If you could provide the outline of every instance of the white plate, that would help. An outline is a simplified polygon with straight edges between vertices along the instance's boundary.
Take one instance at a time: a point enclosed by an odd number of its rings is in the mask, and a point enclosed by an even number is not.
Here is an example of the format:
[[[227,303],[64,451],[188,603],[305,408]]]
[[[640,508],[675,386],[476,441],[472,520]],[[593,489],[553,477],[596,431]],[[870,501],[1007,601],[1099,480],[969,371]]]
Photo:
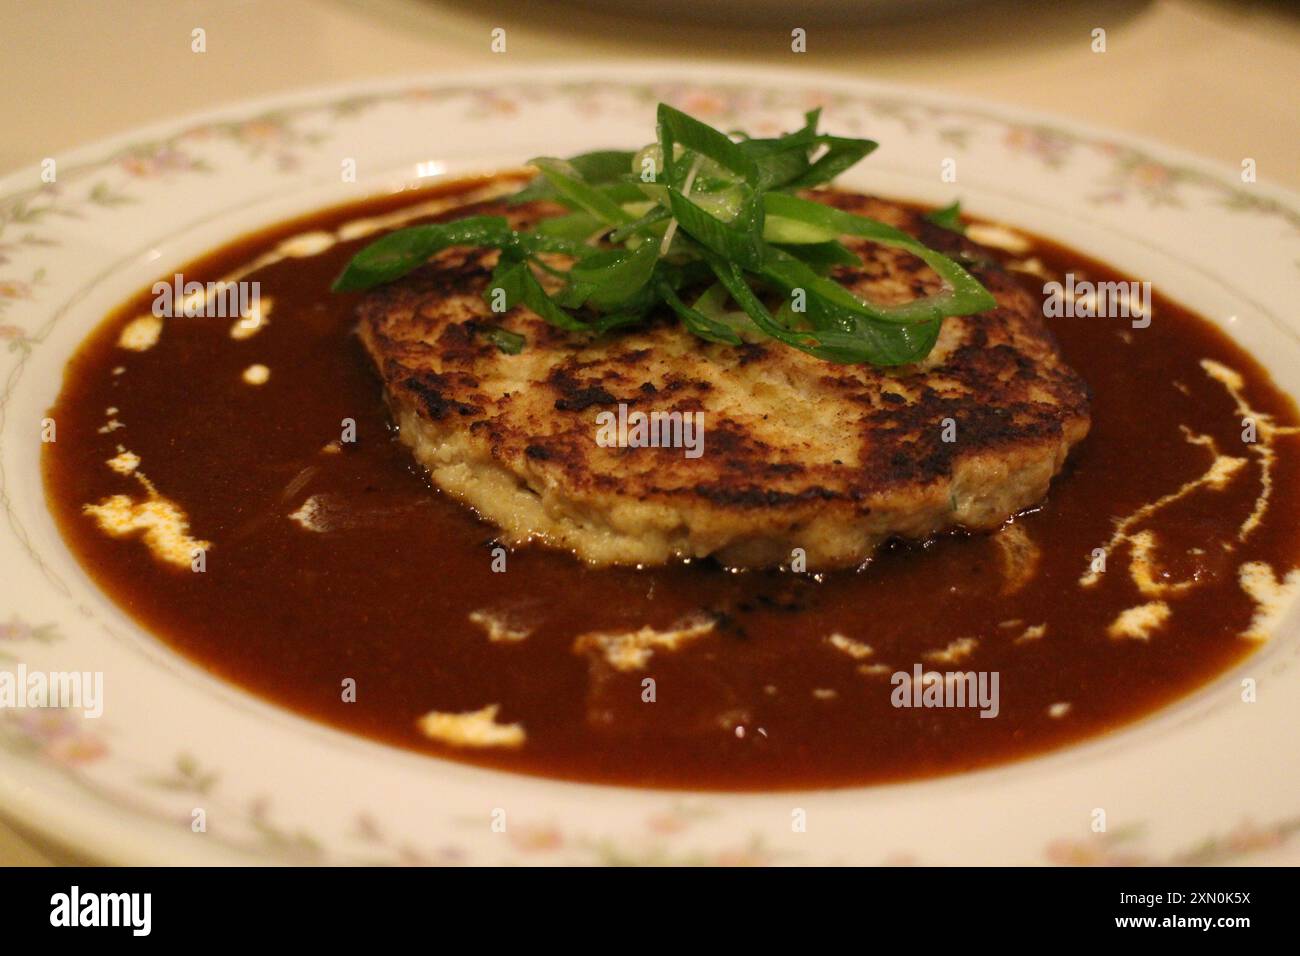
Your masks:
[[[416,78],[285,96],[160,125],[57,158],[57,187],[44,189],[34,168],[0,181],[0,502],[1,652],[38,670],[104,671],[106,712],[98,721],[51,711],[0,711],[0,810],[84,854],[117,862],[856,862],[985,863],[1247,861],[1300,861],[1300,749],[1300,613],[1292,602],[1267,645],[1239,668],[1164,711],[1090,743],[998,768],[918,783],[769,795],[684,794],[562,783],[480,769],[389,748],[300,719],[215,679],[144,632],[92,585],[61,540],[45,507],[38,466],[40,421],[58,391],[65,361],[88,331],[127,295],[199,254],[249,230],[322,205],[398,188],[418,177],[510,166],[531,155],[647,141],[661,99],[720,125],[766,135],[796,127],[804,109],[825,105],[825,129],[878,139],[882,146],[844,182],[889,196],[944,203],[959,193],[968,211],[1058,238],[1143,278],[1227,327],[1293,395],[1300,391],[1300,329],[1295,307],[1300,249],[1300,199],[1162,147],[1044,116],[922,92],[792,74],[659,64],[620,70],[503,73],[462,81]],[[1241,677],[1258,678],[1259,702],[1240,703]],[[343,159],[356,159],[359,182],[341,183]],[[957,184],[939,179],[943,160],[956,160]],[[807,833],[792,832],[793,809],[807,811]],[[194,809],[206,811],[207,832],[191,832]],[[1090,828],[1096,808],[1107,811],[1107,833]],[[490,827],[497,809],[506,811],[506,833]]]

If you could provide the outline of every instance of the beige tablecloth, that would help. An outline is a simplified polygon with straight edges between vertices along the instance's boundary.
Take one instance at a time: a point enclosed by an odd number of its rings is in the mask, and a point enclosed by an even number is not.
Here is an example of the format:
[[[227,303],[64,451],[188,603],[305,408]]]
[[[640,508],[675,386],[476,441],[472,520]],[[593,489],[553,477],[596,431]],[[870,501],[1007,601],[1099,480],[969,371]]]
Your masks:
[[[1300,85],[1300,14],[1286,1],[1194,0],[1100,0],[1033,4],[972,0],[956,6],[933,1],[923,17],[825,24],[797,12],[801,8],[844,5],[841,0],[788,5],[790,13],[777,19],[736,18],[741,25],[654,21],[624,12],[647,6],[639,0],[530,0],[516,4],[472,0],[0,0],[0,67],[4,76],[0,174],[36,164],[42,157],[145,123],[239,99],[350,79],[430,71],[462,72],[535,62],[622,62],[647,57],[795,66],[923,86],[1043,109],[1165,141],[1237,167],[1243,157],[1254,157],[1261,180],[1300,189],[1296,92]],[[0,824],[0,864],[59,862],[67,857]],[[807,53],[790,52],[790,30],[807,28]],[[507,29],[507,54],[491,53],[491,30]],[[191,53],[191,30],[206,30],[207,53]],[[742,0],[698,0],[698,4],[753,10]],[[1092,52],[1092,33],[1106,30],[1106,53]]]

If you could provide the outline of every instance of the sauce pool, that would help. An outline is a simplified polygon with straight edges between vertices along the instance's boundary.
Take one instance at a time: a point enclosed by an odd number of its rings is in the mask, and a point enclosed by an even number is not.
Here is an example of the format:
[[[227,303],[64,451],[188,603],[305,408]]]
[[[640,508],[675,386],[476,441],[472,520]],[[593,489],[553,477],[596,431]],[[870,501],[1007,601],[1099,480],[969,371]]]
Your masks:
[[[276,703],[345,730],[412,750],[531,774],[642,786],[723,790],[848,786],[955,772],[1037,754],[1118,728],[1198,688],[1260,646],[1246,637],[1257,609],[1237,578],[1243,562],[1263,562],[1281,579],[1300,563],[1300,461],[1295,434],[1275,436],[1272,497],[1263,521],[1243,542],[1237,536],[1260,495],[1261,458],[1243,445],[1241,416],[1230,393],[1201,363],[1208,358],[1241,374],[1250,406],[1282,427],[1297,425],[1296,408],[1255,361],[1212,324],[1157,293],[1150,328],[1133,329],[1127,319],[1050,319],[1066,359],[1093,389],[1092,428],[1039,508],[1015,518],[1010,534],[1038,554],[1032,575],[1016,590],[1008,532],[887,546],[866,570],[811,577],[782,572],[731,573],[705,562],[655,569],[594,569],[540,547],[512,551],[505,574],[492,571],[493,529],[432,487],[392,432],[379,381],[353,332],[356,295],[331,294],[328,285],[369,236],[270,264],[250,275],[271,305],[264,326],[245,339],[230,336],[231,318],[168,318],[155,345],[139,352],[118,346],[123,327],[152,308],[148,288],[107,318],[70,361],[55,408],[60,440],[43,448],[47,498],[69,546],[101,588],[158,638],[218,675]],[[1155,539],[1159,581],[1196,580],[1196,585],[1164,596],[1170,616],[1144,638],[1110,636],[1120,614],[1151,601],[1129,574],[1130,548],[1115,549],[1095,587],[1079,583],[1119,520],[1204,474],[1214,454],[1184,431],[1211,438],[1222,454],[1247,459],[1229,482],[1181,497],[1141,523]],[[114,495],[142,496],[139,476],[106,466],[120,448],[139,456],[138,472],[188,516],[190,535],[211,542],[202,574],[159,561],[138,535],[108,536],[83,508]],[[284,241],[484,185],[484,180],[410,192],[322,211],[239,239],[180,270],[187,280],[219,281]],[[895,708],[891,674],[925,670],[998,672],[997,718],[983,719],[976,708]],[[573,646],[579,634],[667,627],[702,611],[716,621],[713,631],[673,651],[657,650],[644,670],[621,671]],[[498,723],[522,725],[527,740],[518,748],[450,746],[420,732],[422,714],[478,712],[494,704]],[[1119,282],[1129,277],[1064,247],[1034,238],[1029,252],[995,253],[1003,261],[1037,259],[1048,276]],[[292,518],[312,495],[347,505],[323,534]],[[478,610],[523,623],[526,638],[494,641],[469,616]],[[355,421],[355,442],[340,441],[343,420]],[[1019,273],[1038,296],[1045,277]]]

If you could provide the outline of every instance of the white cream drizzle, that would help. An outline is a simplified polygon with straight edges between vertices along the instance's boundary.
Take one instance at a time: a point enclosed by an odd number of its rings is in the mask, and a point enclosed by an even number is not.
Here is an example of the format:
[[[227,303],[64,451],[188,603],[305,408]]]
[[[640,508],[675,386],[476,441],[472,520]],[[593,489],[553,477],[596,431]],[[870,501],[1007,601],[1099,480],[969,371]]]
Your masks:
[[[210,294],[223,285],[237,282],[252,273],[287,259],[312,257],[327,251],[338,243],[364,237],[402,224],[417,218],[436,215],[463,205],[491,200],[518,191],[519,180],[506,175],[467,192],[435,199],[380,216],[356,219],[344,224],[333,232],[317,230],[299,234],[284,239],[273,249],[242,265],[224,277],[185,298],[178,306],[188,314],[202,312],[206,307]],[[157,343],[163,328],[163,320],[150,314],[139,317],[125,327],[119,337],[118,346],[135,351],[146,351]],[[235,340],[249,339],[268,324],[272,298],[262,298],[260,310],[238,318],[230,325],[229,334]]]
[[[1248,403],[1243,394],[1244,380],[1238,372],[1220,363],[1204,358],[1200,364],[1209,376],[1222,384],[1236,404],[1236,413],[1240,418],[1253,420],[1255,424],[1257,441],[1248,445],[1249,450],[1259,458],[1261,490],[1251,514],[1242,525],[1238,534],[1238,540],[1243,541],[1259,526],[1267,510],[1273,489],[1272,469],[1276,461],[1276,452],[1273,446],[1273,439],[1280,435],[1300,434],[1300,428],[1278,426],[1271,415],[1257,411]]]
[[[278,251],[286,257],[295,258],[308,258],[318,255],[332,247],[336,241],[335,236],[327,231],[319,230],[306,233],[299,234],[282,241],[278,247]]]
[[[500,705],[493,704],[476,711],[457,713],[431,711],[418,719],[417,726],[424,735],[432,739],[457,747],[489,748],[493,747],[518,748],[526,742],[526,734],[522,723],[498,724],[496,717]]]
[[[531,629],[520,626],[503,612],[483,609],[471,612],[468,616],[469,621],[482,628],[491,643],[517,643],[526,639],[531,633]]]
[[[621,632],[591,632],[578,636],[573,645],[574,652],[596,654],[615,670],[626,672],[644,669],[657,650],[675,651],[685,644],[714,631],[715,623],[712,618],[688,618],[665,630],[660,630],[647,626],[635,631]]]
[[[872,647],[862,642],[850,638],[837,632],[828,636],[826,640],[832,647],[855,660],[863,660],[873,654]]]
[[[1006,227],[994,224],[973,223],[966,227],[966,237],[977,243],[1013,253],[1025,253],[1032,247],[1031,241],[1025,236]]]
[[[124,349],[140,352],[146,351],[153,347],[160,338],[163,324],[162,319],[151,314],[147,314],[134,319],[123,328],[118,339],[118,346]]]
[[[230,338],[237,340],[247,340],[262,330],[269,322],[269,317],[274,306],[274,300],[271,296],[263,297],[259,296],[256,305],[250,307],[247,315],[241,316],[234,321],[229,330]]]
[[[130,475],[137,469],[140,463],[140,459],[138,455],[125,449],[119,445],[117,455],[107,461],[107,465],[113,470],[122,475]]]
[[[1008,263],[1008,267],[1015,270],[1032,274],[1048,280],[1056,278],[1052,273],[1048,271],[1042,261],[1036,257],[1023,260],[1012,261]]]
[[[505,175],[470,191],[436,199],[379,216],[351,220],[332,232],[317,230],[288,237],[271,250],[242,265],[219,281],[227,283],[235,282],[254,272],[290,258],[309,258],[327,251],[339,242],[346,242],[401,225],[414,219],[436,215],[461,206],[498,198],[518,190],[520,183],[518,179]],[[242,319],[232,325],[231,335],[238,338],[235,332]],[[249,333],[249,336],[258,330],[260,324]],[[206,298],[201,292],[197,298]]]
[[[1158,541],[1153,530],[1134,531],[1135,526],[1166,506],[1202,488],[1222,490],[1250,460],[1222,454],[1211,436],[1198,434],[1181,425],[1188,442],[1206,447],[1214,458],[1205,472],[1173,492],[1144,505],[1118,523],[1104,551],[1109,555],[1125,544],[1130,552],[1129,573],[1139,592],[1154,599],[1184,593],[1199,585],[1199,578],[1171,581],[1162,578],[1154,556]],[[1244,542],[1263,521],[1273,492],[1273,469],[1278,457],[1273,442],[1278,436],[1300,434],[1300,427],[1278,425],[1272,416],[1253,408],[1244,396],[1245,381],[1240,373],[1219,362],[1205,358],[1199,363],[1208,376],[1221,384],[1233,400],[1238,417],[1254,421],[1256,442],[1246,443],[1250,453],[1258,458],[1260,491],[1251,512],[1238,528],[1237,543]],[[1259,561],[1243,563],[1238,569],[1239,584],[1258,607],[1248,631],[1242,637],[1263,641],[1300,579],[1300,571],[1292,571],[1282,583],[1268,564]],[[1150,632],[1164,625],[1171,612],[1165,600],[1155,600],[1123,611],[1107,629],[1112,638],[1149,639]],[[1091,587],[1100,580],[1100,572],[1090,568],[1079,580],[1082,587]],[[1233,545],[1225,541],[1222,546],[1232,551]],[[1187,393],[1187,388],[1176,381],[1175,385]]]
[[[1021,634],[1015,639],[1013,643],[1018,644],[1028,643],[1034,641],[1039,640],[1045,635],[1047,628],[1045,623],[1043,624],[1035,625],[1025,628]]]
[[[140,457],[118,446],[120,453],[106,464],[120,474],[134,476],[146,490],[146,497],[142,500],[123,494],[112,495],[95,504],[83,505],[83,512],[94,518],[101,531],[113,537],[123,537],[138,533],[149,550],[159,560],[182,567],[190,567],[197,552],[210,550],[212,543],[190,536],[188,517],[180,505],[162,496],[143,472],[139,471]]]
[[[1148,640],[1152,631],[1160,629],[1171,614],[1168,604],[1164,601],[1153,601],[1129,608],[1120,613],[1109,626],[1107,632],[1112,639],[1128,639]]]
[[[245,383],[250,385],[257,386],[263,385],[269,380],[270,374],[270,369],[265,365],[260,363],[251,365],[245,369],[242,374],[242,378]]]
[[[944,648],[924,653],[921,658],[932,663],[955,664],[970,656],[979,644],[979,639],[970,637],[962,637],[951,642]]]
[[[1114,555],[1122,545],[1128,545],[1135,558],[1130,563],[1130,574],[1139,589],[1153,585],[1151,554],[1156,542],[1153,532],[1132,532],[1132,528],[1167,506],[1204,487],[1221,491],[1246,463],[1247,459],[1230,457],[1220,454],[1211,436],[1195,434],[1184,426],[1183,431],[1189,443],[1206,446],[1213,458],[1207,470],[1199,476],[1186,482],[1177,490],[1145,504],[1119,522],[1104,549],[1108,556]],[[1079,583],[1084,587],[1094,586],[1100,580],[1101,572],[1091,568],[1081,576]],[[1154,595],[1164,593],[1178,585],[1161,582],[1156,590],[1142,592]]]
[[[332,530],[333,524],[329,516],[330,509],[326,500],[323,495],[311,495],[296,510],[289,515],[289,519],[297,523],[305,530],[318,533],[324,533]]]
[[[1191,578],[1180,581],[1169,581],[1158,578],[1160,571],[1154,559],[1154,552],[1158,541],[1153,531],[1144,530],[1130,535],[1128,539],[1130,548],[1130,576],[1142,594],[1153,597],[1182,593],[1191,590],[1199,584],[1199,579]]]
[[[1273,568],[1265,562],[1245,562],[1238,568],[1238,579],[1241,587],[1257,604],[1256,612],[1247,630],[1241,637],[1254,641],[1266,641],[1280,619],[1285,608],[1300,589],[1300,569],[1291,571],[1284,579],[1279,581]]]

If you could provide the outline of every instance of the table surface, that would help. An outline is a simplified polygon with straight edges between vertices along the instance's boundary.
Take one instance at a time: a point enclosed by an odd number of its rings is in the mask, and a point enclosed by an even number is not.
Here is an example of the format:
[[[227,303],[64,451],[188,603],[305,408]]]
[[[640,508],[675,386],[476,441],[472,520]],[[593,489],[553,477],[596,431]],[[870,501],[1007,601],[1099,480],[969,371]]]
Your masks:
[[[1032,107],[1161,140],[1236,167],[1246,156],[1256,159],[1260,180],[1300,189],[1295,89],[1300,88],[1300,13],[1288,3],[1197,0],[1063,0],[1039,4],[973,0],[957,5],[933,3],[925,15],[860,22],[803,22],[798,12],[771,19],[747,14],[743,26],[649,19],[633,13],[639,0],[533,0],[508,4],[485,0],[13,0],[0,0],[0,54],[5,86],[0,174],[31,167],[48,155],[155,121],[237,100],[321,84],[400,74],[471,71],[532,63],[624,63],[646,57],[733,64],[780,64],[924,87]],[[76,856],[0,823],[0,865],[37,865],[75,861]],[[807,53],[790,53],[790,29],[807,29]],[[192,54],[189,34],[198,26],[207,32],[207,53]],[[507,30],[507,54],[491,53],[491,29]],[[1092,52],[1092,30],[1106,29],[1107,52]],[[733,0],[716,5],[755,9]]]

